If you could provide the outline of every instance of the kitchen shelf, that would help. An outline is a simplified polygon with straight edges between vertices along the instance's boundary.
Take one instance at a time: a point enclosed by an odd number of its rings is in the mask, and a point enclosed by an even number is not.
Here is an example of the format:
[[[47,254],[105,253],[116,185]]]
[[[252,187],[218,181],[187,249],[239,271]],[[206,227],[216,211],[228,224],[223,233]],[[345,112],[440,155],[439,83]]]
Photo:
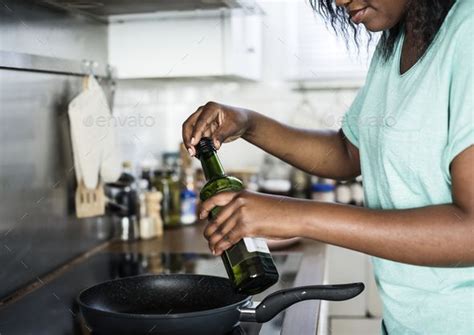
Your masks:
[[[82,76],[92,74],[97,77],[112,77],[113,69],[109,64],[102,64],[92,60],[76,60],[52,57],[6,51],[0,51],[0,69],[12,69],[17,70],[39,72],[74,75]]]
[[[102,22],[109,22],[115,17],[126,16],[130,16],[168,12],[177,12],[190,11],[194,12],[219,10],[224,9],[230,10],[237,9],[242,9],[249,13],[256,13],[262,11],[255,0],[153,0],[143,0],[139,1],[127,0],[115,0],[89,1],[51,0],[44,0],[39,2],[42,5],[64,10],[72,13],[85,15]]]

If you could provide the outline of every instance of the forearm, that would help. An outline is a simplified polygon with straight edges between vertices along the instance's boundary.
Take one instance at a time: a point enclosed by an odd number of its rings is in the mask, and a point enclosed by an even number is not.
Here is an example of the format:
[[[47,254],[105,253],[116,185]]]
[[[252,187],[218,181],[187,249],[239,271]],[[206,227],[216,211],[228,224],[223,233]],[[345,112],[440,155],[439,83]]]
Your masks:
[[[327,178],[338,179],[345,179],[354,177],[360,174],[360,168],[358,160],[352,157],[347,147],[347,143],[342,134],[331,130],[325,131],[305,130],[287,126],[255,112],[250,112],[249,120],[250,124],[249,128],[242,138],[259,147],[265,151],[300,169],[312,174]]]
[[[431,206],[422,208],[401,210],[374,210],[344,205],[288,200],[291,204],[285,210],[285,223],[281,230],[285,235],[292,236],[297,235],[344,247],[371,255],[403,263],[432,266],[464,266],[474,264],[474,221],[472,213],[468,213],[452,204]]]

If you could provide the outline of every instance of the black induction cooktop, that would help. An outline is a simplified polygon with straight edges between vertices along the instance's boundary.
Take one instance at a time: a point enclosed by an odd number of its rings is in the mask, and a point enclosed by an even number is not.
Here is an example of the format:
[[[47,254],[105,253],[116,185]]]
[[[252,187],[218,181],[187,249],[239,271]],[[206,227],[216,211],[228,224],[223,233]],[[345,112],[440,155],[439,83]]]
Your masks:
[[[99,282],[122,277],[145,274],[182,273],[193,273],[213,275],[227,277],[221,258],[206,254],[186,253],[159,253],[153,254],[101,252],[89,258],[82,263],[72,268],[61,276],[40,288],[28,294],[19,300],[0,309],[0,334],[10,334],[61,335],[66,334],[79,335],[88,334],[92,335],[83,321],[78,309],[75,298],[80,291]],[[289,254],[273,254],[274,261],[280,273],[280,279],[278,283],[266,291],[254,297],[253,301],[258,301],[271,292],[279,289],[293,286],[302,256],[299,252]],[[283,312],[272,320],[264,324],[242,322],[231,334],[262,335],[280,334],[283,317]]]

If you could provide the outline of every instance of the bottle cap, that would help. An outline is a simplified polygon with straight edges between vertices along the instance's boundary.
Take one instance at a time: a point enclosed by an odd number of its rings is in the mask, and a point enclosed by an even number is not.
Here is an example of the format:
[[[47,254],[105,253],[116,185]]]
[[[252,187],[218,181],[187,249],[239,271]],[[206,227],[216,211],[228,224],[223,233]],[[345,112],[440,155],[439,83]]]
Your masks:
[[[330,192],[335,190],[335,186],[330,184],[321,184],[317,183],[319,184],[313,184],[312,187],[311,186],[313,192]]]
[[[199,159],[204,154],[216,151],[212,139],[208,137],[202,137],[196,147],[196,157]]]

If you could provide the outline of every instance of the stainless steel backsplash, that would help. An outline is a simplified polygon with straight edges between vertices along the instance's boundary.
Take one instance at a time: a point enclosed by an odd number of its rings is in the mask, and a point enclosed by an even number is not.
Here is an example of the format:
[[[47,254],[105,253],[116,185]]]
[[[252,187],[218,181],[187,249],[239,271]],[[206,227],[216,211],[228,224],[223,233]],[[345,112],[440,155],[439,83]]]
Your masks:
[[[74,197],[74,175],[67,110],[68,102],[82,90],[82,77],[38,72],[0,69],[0,299],[29,283],[41,280],[41,276],[110,237],[110,228],[106,220],[100,219],[79,220],[75,218],[73,205]],[[0,50],[80,60],[86,58],[106,63],[107,57],[107,26],[86,18],[44,8],[28,1],[2,1],[0,5]]]

